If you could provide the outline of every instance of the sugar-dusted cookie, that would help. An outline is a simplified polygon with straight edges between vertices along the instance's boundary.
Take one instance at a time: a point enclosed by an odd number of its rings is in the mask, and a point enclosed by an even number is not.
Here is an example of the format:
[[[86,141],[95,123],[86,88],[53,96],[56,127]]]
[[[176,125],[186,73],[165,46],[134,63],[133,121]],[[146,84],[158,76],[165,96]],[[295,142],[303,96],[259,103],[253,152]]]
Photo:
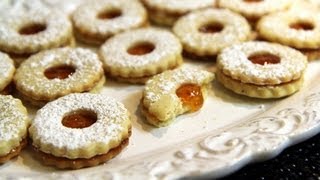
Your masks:
[[[0,117],[0,164],[4,163],[17,156],[18,156],[22,148],[24,148],[27,144],[27,129],[30,124],[30,120],[28,117],[27,111],[19,99],[16,99],[9,95],[0,95],[0,112],[1,110]]]
[[[98,94],[82,93],[75,93],[60,98],[47,104],[37,112],[29,130],[30,136],[34,150],[36,150],[37,154],[45,165],[55,166],[58,168],[80,169],[79,168],[98,165],[116,156],[128,143],[131,132],[131,123],[129,113],[122,104],[107,96]]]
[[[0,52],[0,94],[9,94],[12,89],[11,84],[12,79],[14,75],[15,69],[14,63],[13,61],[7,54]]]
[[[181,52],[182,52],[182,47],[178,39],[170,32],[165,30],[154,28],[143,28],[140,29],[124,32],[113,37],[103,44],[100,50],[100,54],[106,72],[113,77],[121,81],[125,81],[135,83],[143,83],[152,76],[169,69],[173,69],[183,63]]]
[[[194,112],[199,110],[202,106],[207,93],[207,89],[211,82],[214,78],[214,74],[206,71],[195,68],[189,67],[182,67],[177,69],[167,71],[155,76],[151,79],[147,81],[143,94],[142,105],[142,112],[148,122],[153,125],[158,127],[165,126],[169,125],[173,119],[177,116],[187,112]]]
[[[320,12],[315,10],[309,9],[298,9],[300,10],[285,11],[272,14],[266,16],[259,21],[257,25],[257,30],[260,37],[266,40],[283,44],[300,50],[307,56],[309,60],[320,59]]]
[[[218,57],[217,62],[217,79],[227,88],[237,93],[252,97],[261,98],[278,98],[290,95],[299,90],[303,82],[303,75],[307,65],[307,59],[303,54],[296,50],[282,45],[264,42],[248,42],[232,46],[231,47],[224,49]]]
[[[175,24],[173,28],[174,33],[178,36],[181,41],[183,45],[184,50],[190,55],[195,56],[206,58],[212,58],[216,56],[222,49],[236,43],[242,42],[248,40],[250,36],[250,26],[246,20],[246,19],[239,15],[228,10],[222,9],[205,9],[203,10],[196,11],[189,14],[180,18]]]
[[[72,43],[73,39],[72,32],[72,25],[66,16],[56,11],[31,11],[23,13],[18,13],[6,18],[0,19],[0,50],[8,53],[13,56],[27,56],[38,52],[47,49],[55,48],[68,45]]]
[[[169,26],[173,25],[176,20],[180,17],[192,11],[209,7],[215,7],[216,5],[216,1],[218,0],[142,0],[148,10],[150,19],[156,23],[161,25],[165,25]]]
[[[141,3],[137,0],[95,0],[93,1],[88,1],[79,6],[72,16],[72,20],[74,25],[76,37],[80,40],[87,43],[94,44],[102,44],[107,39],[117,33],[136,28],[144,26],[148,24],[146,11]]]
[[[23,99],[28,101],[35,105],[41,106],[48,102],[58,98],[59,97],[72,93],[81,92],[95,91],[102,87],[105,81],[105,79],[102,64],[97,55],[90,50],[79,48],[59,48],[41,52],[32,56],[21,64],[19,68],[16,71],[14,78],[14,82],[19,94]]]
[[[251,22],[249,23],[253,23],[257,20],[263,16],[277,11],[281,11],[287,9],[291,6],[294,1],[295,0],[219,0],[218,2],[218,6],[222,8],[226,8],[236,12],[243,15],[244,16]]]

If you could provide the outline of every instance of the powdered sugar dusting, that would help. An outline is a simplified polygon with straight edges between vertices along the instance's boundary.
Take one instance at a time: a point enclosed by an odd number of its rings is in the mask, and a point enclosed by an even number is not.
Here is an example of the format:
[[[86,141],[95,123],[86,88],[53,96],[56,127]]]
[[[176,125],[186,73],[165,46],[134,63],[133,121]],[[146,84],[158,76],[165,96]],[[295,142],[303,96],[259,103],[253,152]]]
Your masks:
[[[114,67],[129,68],[144,68],[148,65],[155,63],[165,63],[169,59],[176,58],[176,56],[181,54],[182,47],[179,41],[172,33],[168,31],[155,28],[144,28],[142,29],[134,30],[119,34],[108,40],[101,48],[101,54],[103,57],[103,61],[106,66]],[[151,52],[144,55],[130,55],[127,51],[130,47],[142,42],[147,42],[153,44],[156,48]]]
[[[85,87],[94,86],[96,82],[100,80],[103,75],[103,71],[102,64],[97,55],[91,51],[86,49],[78,48],[61,48],[57,49],[45,51],[32,56],[22,64],[17,71],[15,77],[15,81],[18,89],[23,92],[31,92],[31,94],[36,94],[37,98],[49,95],[54,97],[57,96],[61,96],[66,90],[66,93],[70,92],[81,91]],[[44,75],[45,69],[52,67],[58,66],[61,65],[68,65],[74,67],[75,71],[72,75],[65,79],[49,79]]]
[[[15,71],[15,69],[14,65],[13,60],[10,59],[8,55],[5,54],[0,52],[0,92],[4,88],[10,83],[12,78]]]
[[[49,103],[37,112],[36,116],[30,129],[30,134],[34,142],[34,145],[38,147],[45,152],[50,153],[58,152],[58,150],[63,150],[63,153],[55,155],[71,158],[77,158],[79,152],[89,149],[94,149],[96,145],[100,147],[106,147],[110,148],[114,142],[121,142],[123,132],[127,133],[130,126],[130,121],[127,111],[121,103],[117,102],[112,98],[102,95],[85,93],[83,94],[73,94],[60,98],[55,101]],[[91,126],[84,128],[69,128],[62,125],[61,121],[65,115],[76,110],[88,110],[97,113],[97,121]],[[50,151],[49,145],[52,145],[56,151]],[[78,152],[74,154],[71,152]],[[100,150],[98,149],[93,152]]]
[[[248,42],[232,46],[228,48],[224,49],[218,58],[218,68],[222,69],[223,72],[230,76],[234,79],[237,79],[245,83],[261,84],[262,85],[270,83],[277,84],[296,79],[300,77],[306,68],[307,64],[306,57],[298,51],[288,47],[277,44],[275,44],[264,42]],[[251,55],[260,53],[269,53],[280,57],[280,63],[274,64],[270,64],[262,65],[253,63],[247,58]]]
[[[12,148],[17,146],[22,139],[26,134],[27,128],[29,124],[29,120],[25,109],[21,109],[22,104],[20,100],[16,99],[15,99],[11,96],[6,96],[0,95],[0,112],[1,110],[0,117],[0,156],[7,154],[11,149]]]

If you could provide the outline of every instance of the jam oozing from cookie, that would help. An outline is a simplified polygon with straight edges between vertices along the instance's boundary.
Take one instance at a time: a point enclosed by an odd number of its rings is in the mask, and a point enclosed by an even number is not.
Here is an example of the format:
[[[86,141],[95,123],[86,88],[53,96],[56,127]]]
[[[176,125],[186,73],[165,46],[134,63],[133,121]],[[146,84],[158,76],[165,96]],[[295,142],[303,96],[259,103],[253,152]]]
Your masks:
[[[261,53],[259,54],[254,54],[248,57],[248,58],[252,63],[257,64],[263,65],[270,64],[275,64],[280,63],[280,57],[277,56],[269,53]]]
[[[189,107],[191,112],[194,112],[198,110],[202,107],[204,100],[201,89],[201,87],[195,84],[183,84],[176,90],[176,94],[180,99],[182,101],[183,105]]]
[[[66,65],[62,65],[60,66],[52,67],[45,70],[44,75],[49,79],[54,79],[56,78],[61,79],[65,79],[69,77],[75,72],[75,68],[74,68],[71,66]]]
[[[202,26],[198,29],[200,31],[198,32],[207,33],[218,33],[222,31],[224,27],[223,26],[222,24],[215,22],[211,22],[213,23],[209,23]]]
[[[100,12],[97,16],[98,19],[106,19],[104,20],[109,19],[113,19],[121,16],[122,14],[122,12],[118,9],[114,9],[112,10],[108,10]]]
[[[262,0],[242,0],[245,2],[252,3],[256,3],[264,1]]]
[[[94,112],[86,110],[79,110],[70,113],[67,115],[62,119],[62,123],[65,127],[74,128],[85,128],[90,126],[96,122],[97,120],[97,116]]]
[[[19,30],[19,34],[24,35],[34,35],[43,31],[46,29],[46,25],[42,24],[29,24],[25,26],[24,26]]]
[[[127,50],[128,53],[132,55],[144,55],[152,52],[155,48],[154,44],[147,42],[141,42],[143,43],[138,43],[134,45]]]
[[[312,23],[308,22],[304,22],[300,21],[301,22],[297,22],[290,24],[290,28],[298,30],[302,30],[309,31],[314,29],[314,25]]]

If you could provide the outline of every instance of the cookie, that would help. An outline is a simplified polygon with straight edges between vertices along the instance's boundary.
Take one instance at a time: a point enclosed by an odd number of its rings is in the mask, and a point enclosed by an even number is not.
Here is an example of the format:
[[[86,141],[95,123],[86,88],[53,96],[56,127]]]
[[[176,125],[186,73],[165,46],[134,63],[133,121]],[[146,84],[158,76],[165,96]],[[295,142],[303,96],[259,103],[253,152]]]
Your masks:
[[[171,32],[156,28],[143,28],[140,29],[129,31],[116,35],[103,44],[100,49],[100,54],[104,67],[106,73],[118,80],[134,83],[143,83],[151,77],[166,70],[178,67],[183,61],[181,53],[182,51],[182,47],[179,41]]]
[[[59,48],[41,52],[32,56],[21,64],[19,68],[16,71],[14,78],[14,82],[21,98],[37,106],[41,106],[48,102],[70,93],[95,91],[103,86],[105,79],[102,64],[97,55],[90,50],[79,48]]]
[[[0,95],[0,111],[1,109],[0,118],[0,164],[4,163],[15,157],[19,155],[20,151],[27,145],[27,129],[30,124],[30,120],[28,117],[27,111],[19,99],[16,99],[9,95]]]
[[[216,0],[196,0],[198,1],[190,0],[142,0],[142,1],[148,10],[150,19],[154,22],[161,25],[172,26],[176,20],[180,18],[182,16],[192,11],[205,8],[211,7],[215,7],[216,5]]]
[[[131,124],[129,112],[125,109],[124,105],[107,96],[103,95],[86,93],[75,93],[60,98],[47,104],[37,112],[29,130],[30,137],[32,140],[32,147],[38,152],[37,155],[41,160],[43,164],[63,169],[77,169],[85,167],[94,166],[105,162],[120,153],[123,148],[127,146],[129,137],[131,133]]]
[[[0,50],[5,52],[9,54],[14,57],[27,57],[32,54],[39,52],[43,50],[65,46],[69,45],[73,43],[72,26],[70,22],[67,17],[63,15],[56,11],[31,11],[23,13],[18,13],[9,17],[0,20]]]
[[[130,29],[138,28],[144,26],[148,24],[146,11],[141,3],[137,0],[96,0],[90,1],[84,3],[78,7],[72,16],[72,21],[74,26],[77,39],[86,43],[99,45],[105,42],[107,39],[116,34]]]
[[[12,87],[11,83],[13,76],[15,72],[15,68],[13,60],[6,54],[1,52],[0,53],[0,94],[6,95],[11,93]]]
[[[250,36],[250,27],[246,19],[237,14],[232,12],[228,10],[220,9],[206,9],[202,10],[196,11],[180,18],[175,24],[173,28],[173,31],[178,37],[181,41],[183,45],[184,50],[189,54],[194,55],[200,57],[212,57],[212,59],[224,48],[236,43],[242,42],[248,40]]]
[[[210,83],[214,78],[214,74],[206,71],[195,68],[189,67],[183,67],[173,70],[166,71],[160,74],[155,76],[151,79],[147,81],[143,94],[143,97],[141,101],[142,107],[141,112],[145,116],[148,123],[153,125],[157,127],[167,126],[174,120],[176,116],[183,114],[187,112],[194,112],[199,110],[203,105],[205,98],[207,94],[207,90],[210,85]]]
[[[303,83],[303,75],[307,65],[307,58],[297,50],[281,45],[272,43],[258,42],[248,42],[232,46],[224,49],[218,57],[217,62],[217,79],[227,88],[237,93],[252,97],[261,98],[278,98],[291,95],[299,90]]]
[[[257,30],[260,37],[271,42],[275,42],[292,47],[298,49],[306,55],[307,55],[309,60],[312,60],[320,58],[320,50],[319,52],[320,44],[320,13],[317,11],[309,9],[299,9],[299,11],[294,10],[292,11],[279,12],[266,16],[259,21],[257,25]]]

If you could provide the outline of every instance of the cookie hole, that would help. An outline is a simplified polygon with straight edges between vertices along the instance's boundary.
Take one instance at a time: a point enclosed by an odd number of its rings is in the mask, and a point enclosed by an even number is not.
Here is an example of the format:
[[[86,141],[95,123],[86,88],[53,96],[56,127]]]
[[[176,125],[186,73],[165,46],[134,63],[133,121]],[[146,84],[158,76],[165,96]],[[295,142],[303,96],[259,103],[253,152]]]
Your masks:
[[[121,10],[117,9],[113,9],[111,10],[107,10],[100,12],[97,16],[98,19],[106,20],[107,19],[113,19],[121,16],[122,14]]]
[[[65,65],[60,65],[62,66],[57,66],[49,68],[45,70],[44,75],[49,79],[65,79],[71,76],[72,76],[75,71],[75,68],[71,66]]]
[[[216,22],[212,22],[207,24],[206,24],[202,26],[199,28],[199,32],[206,33],[218,33],[222,31],[224,27],[222,24]]]
[[[46,25],[42,24],[29,24],[25,26],[24,26],[19,30],[19,34],[24,35],[33,35],[41,32],[45,30],[46,29]]]
[[[138,43],[130,47],[127,51],[129,54],[134,55],[143,55],[151,53],[155,48],[154,44],[147,42],[140,42],[142,43]]]
[[[303,30],[307,31],[312,30],[314,29],[314,25],[312,23],[308,22],[296,22],[291,24],[290,23],[290,28],[298,30]]]
[[[251,3],[256,3],[264,1],[262,0],[243,0],[244,2]]]
[[[70,128],[85,128],[90,126],[96,122],[97,120],[97,115],[95,112],[86,110],[78,110],[70,113],[63,118],[62,121],[63,126]]]
[[[263,65],[270,64],[276,64],[280,63],[280,58],[279,56],[268,53],[260,53],[258,54],[254,54],[248,57],[248,58],[252,63],[257,64]]]
[[[195,84],[183,84],[176,90],[176,94],[180,99],[182,101],[183,105],[189,108],[191,112],[194,112],[200,109],[203,105],[204,100],[200,86]]]

